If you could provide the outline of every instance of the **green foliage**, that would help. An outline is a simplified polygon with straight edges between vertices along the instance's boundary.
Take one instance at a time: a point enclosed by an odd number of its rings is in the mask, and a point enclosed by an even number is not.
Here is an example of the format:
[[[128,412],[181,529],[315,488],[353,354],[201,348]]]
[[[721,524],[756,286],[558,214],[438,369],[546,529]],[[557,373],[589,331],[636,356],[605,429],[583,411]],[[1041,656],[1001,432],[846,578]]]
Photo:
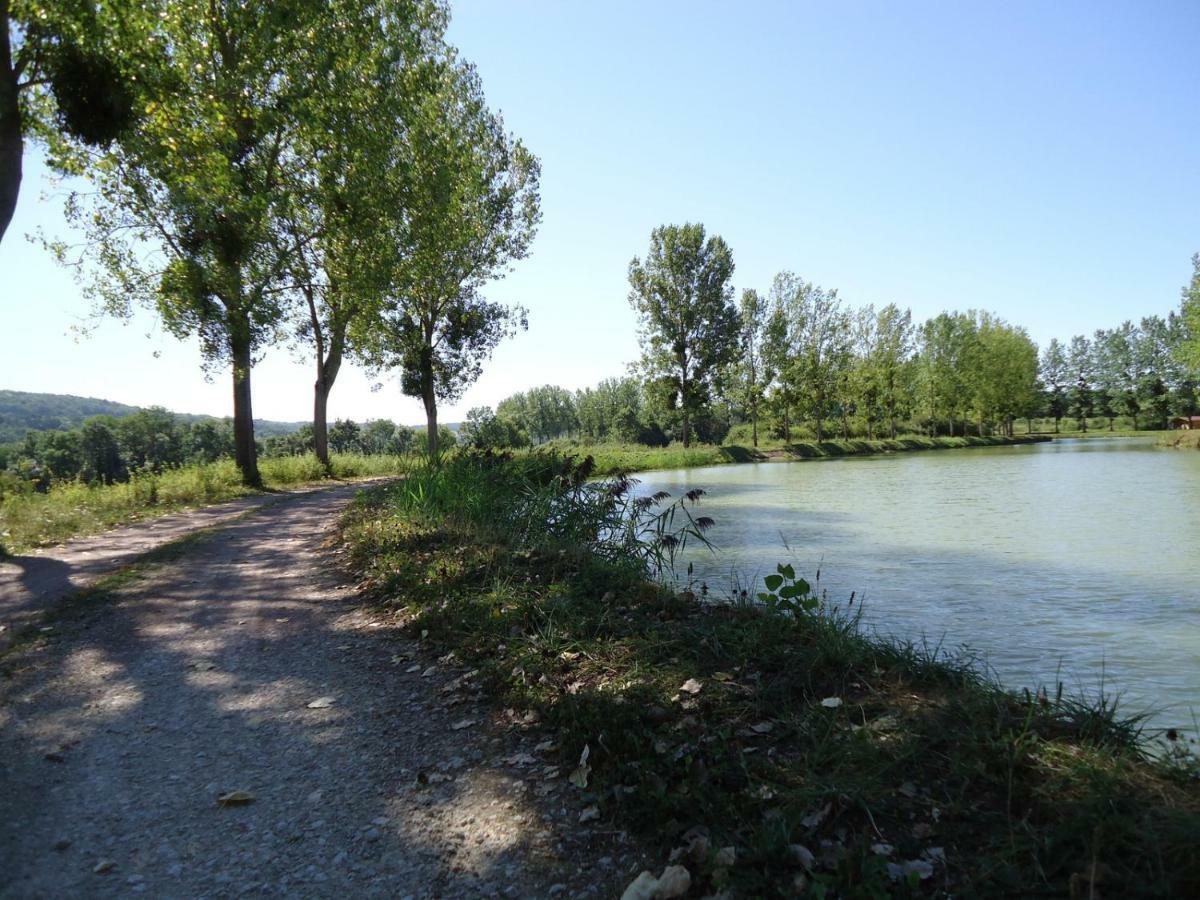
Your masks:
[[[643,350],[642,365],[648,380],[665,398],[664,409],[679,411],[679,432],[685,448],[691,443],[693,418],[699,418],[721,385],[721,378],[738,352],[739,315],[732,301],[733,291],[731,283],[734,265],[730,249],[720,236],[707,237],[703,224],[663,225],[653,231],[645,260],[635,257],[629,265],[630,302],[640,319],[640,339]]]
[[[1188,285],[1183,288],[1179,316],[1179,332],[1175,350],[1178,361],[1186,368],[1193,379],[1200,379],[1200,252],[1192,257],[1193,273]]]
[[[379,196],[385,207],[408,210],[406,216],[389,219],[393,256],[387,275],[390,292],[380,314],[351,333],[364,359],[373,370],[398,373],[405,394],[421,398],[426,408],[428,453],[437,456],[437,403],[456,400],[479,376],[483,365],[501,340],[525,325],[524,311],[489,301],[481,293],[486,284],[504,274],[512,263],[526,257],[540,218],[540,164],[521,142],[504,130],[502,119],[487,108],[480,81],[474,69],[446,52],[416,100],[408,126],[396,133],[396,164],[387,171],[392,177],[379,186]]]
[[[793,567],[789,564],[778,564],[776,573],[765,577],[762,581],[766,590],[755,594],[758,599],[770,613],[798,616],[815,613],[820,607],[820,599],[815,596],[809,583],[805,579],[797,577]]]

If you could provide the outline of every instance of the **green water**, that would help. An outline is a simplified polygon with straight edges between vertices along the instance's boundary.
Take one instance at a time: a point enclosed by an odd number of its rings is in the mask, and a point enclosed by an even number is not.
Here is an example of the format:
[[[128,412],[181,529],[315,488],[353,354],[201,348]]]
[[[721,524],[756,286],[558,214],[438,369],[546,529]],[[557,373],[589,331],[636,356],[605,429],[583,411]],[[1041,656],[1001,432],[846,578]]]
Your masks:
[[[709,491],[698,511],[717,520],[710,534],[718,553],[688,551],[697,578],[719,597],[735,582],[771,573],[779,561],[790,561],[810,582],[818,570],[830,600],[844,603],[852,591],[865,600],[864,620],[869,630],[975,650],[1004,683],[1016,688],[1063,681],[1067,691],[1120,693],[1126,710],[1155,710],[1154,724],[1194,728],[1193,710],[1200,716],[1200,452],[1156,449],[1151,438],[1070,440],[1020,447],[931,452],[811,462],[748,464],[642,474],[643,489],[665,489],[676,496],[695,486]]]

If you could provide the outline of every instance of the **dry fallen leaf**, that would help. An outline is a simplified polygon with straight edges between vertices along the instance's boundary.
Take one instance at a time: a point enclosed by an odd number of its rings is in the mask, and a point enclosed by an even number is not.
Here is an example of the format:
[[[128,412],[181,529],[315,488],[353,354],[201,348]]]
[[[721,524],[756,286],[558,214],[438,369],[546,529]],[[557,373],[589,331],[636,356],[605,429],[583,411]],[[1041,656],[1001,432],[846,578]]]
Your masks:
[[[115,864],[112,860],[106,859],[100,859],[95,865],[92,871],[96,874],[104,874],[114,870]]]
[[[255,796],[249,792],[244,790],[235,790],[222,795],[217,798],[218,805],[225,806],[230,806],[245,805],[254,802]]]
[[[587,762],[590,754],[590,746],[586,743],[581,753],[578,767],[570,774],[569,779],[570,783],[581,789],[585,789],[588,783],[588,779],[591,769]]]
[[[452,730],[457,731],[468,728],[475,724],[475,720],[470,718],[458,721],[451,726]]]
[[[679,690],[691,694],[698,694],[702,689],[702,683],[692,677],[682,684]]]
[[[838,697],[826,697],[821,702],[821,706],[827,708],[839,708],[842,704],[842,700]]]
[[[583,824],[600,818],[600,814],[597,806],[593,805],[582,810],[579,816],[579,823]]]
[[[336,703],[336,698],[328,696],[326,697],[321,697],[313,700],[307,704],[307,708],[312,709],[328,709]]]
[[[771,731],[773,727],[772,722],[760,722],[749,726],[751,731],[757,734],[765,734]]]

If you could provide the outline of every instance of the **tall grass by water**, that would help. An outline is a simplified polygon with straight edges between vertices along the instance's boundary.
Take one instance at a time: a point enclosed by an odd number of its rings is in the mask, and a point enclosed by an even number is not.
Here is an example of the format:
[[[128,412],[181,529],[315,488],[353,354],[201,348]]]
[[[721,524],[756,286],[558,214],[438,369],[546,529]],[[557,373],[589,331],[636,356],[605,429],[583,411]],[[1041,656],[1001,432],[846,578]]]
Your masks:
[[[0,498],[0,547],[13,551],[58,543],[75,536],[100,531],[116,525],[144,519],[187,508],[212,504],[259,492],[242,485],[239,472],[233,460],[221,460],[213,463],[186,466],[157,473],[136,473],[127,482],[110,485],[89,485],[75,481],[53,484],[47,492],[22,491],[9,493]],[[321,481],[329,477],[314,456],[262,458],[259,467],[267,490],[278,490]],[[331,458],[333,479],[350,479],[401,474],[413,465],[412,458],[376,455],[333,454]]]

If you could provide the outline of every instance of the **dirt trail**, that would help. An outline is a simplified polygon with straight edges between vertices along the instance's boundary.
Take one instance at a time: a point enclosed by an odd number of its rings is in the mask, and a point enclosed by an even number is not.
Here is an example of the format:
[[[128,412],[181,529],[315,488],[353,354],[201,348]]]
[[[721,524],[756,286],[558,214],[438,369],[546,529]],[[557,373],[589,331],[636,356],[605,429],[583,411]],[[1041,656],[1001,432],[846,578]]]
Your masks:
[[[100,533],[81,536],[56,546],[36,549],[0,558],[0,650],[5,646],[6,639],[59,599],[89,586],[100,578],[130,563],[150,551],[199,530],[225,524],[242,515],[326,487],[321,486],[254,495],[194,509],[189,509],[110,529]]]
[[[322,543],[355,487],[304,494],[232,522],[176,561],[156,567],[93,612],[57,630],[45,644],[9,655],[0,698],[0,897],[335,897],[611,896],[640,864],[621,835],[576,825],[587,798],[550,770],[552,750],[531,723],[515,724],[485,705],[452,660],[435,661],[359,607]],[[235,790],[254,796],[246,805],[221,806],[217,798]]]

